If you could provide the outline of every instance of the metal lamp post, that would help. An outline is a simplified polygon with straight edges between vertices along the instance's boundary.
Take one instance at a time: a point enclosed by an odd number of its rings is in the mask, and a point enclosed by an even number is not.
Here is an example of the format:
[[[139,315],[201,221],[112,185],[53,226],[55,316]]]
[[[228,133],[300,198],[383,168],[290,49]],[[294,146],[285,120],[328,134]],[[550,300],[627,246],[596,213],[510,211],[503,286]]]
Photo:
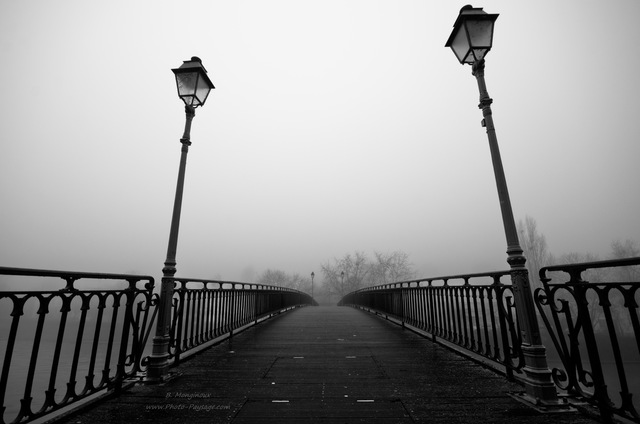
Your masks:
[[[195,114],[195,108],[203,106],[211,90],[215,88],[200,60],[197,56],[183,62],[180,67],[172,70],[175,76],[179,97],[184,101],[186,118],[184,133],[180,141],[182,145],[178,176],[166,259],[164,265],[159,304],[158,319],[153,345],[152,353],[149,359],[148,373],[147,377],[149,381],[160,381],[166,372],[168,365],[170,337],[171,315],[174,282],[173,278],[176,272],[176,254],[187,157],[188,149],[191,144],[190,137],[191,122]]]
[[[341,274],[341,285],[342,297],[344,297],[344,271],[342,271]]]
[[[479,107],[483,113],[482,127],[486,127],[507,244],[507,261],[510,265],[512,284],[522,339],[522,349],[525,360],[524,368],[526,393],[519,396],[520,399],[548,410],[561,407],[546,359],[546,351],[542,343],[527,271],[525,264],[526,260],[519,242],[500,154],[490,106],[493,100],[488,95],[484,78],[485,57],[492,47],[494,27],[498,14],[488,14],[481,9],[467,5],[462,8],[454,24],[454,28],[445,46],[451,48],[461,64],[472,64],[472,74],[476,77],[480,94],[480,102]]]
[[[311,272],[311,287],[312,291],[311,296],[313,300],[314,297],[314,276],[315,276],[314,272]]]

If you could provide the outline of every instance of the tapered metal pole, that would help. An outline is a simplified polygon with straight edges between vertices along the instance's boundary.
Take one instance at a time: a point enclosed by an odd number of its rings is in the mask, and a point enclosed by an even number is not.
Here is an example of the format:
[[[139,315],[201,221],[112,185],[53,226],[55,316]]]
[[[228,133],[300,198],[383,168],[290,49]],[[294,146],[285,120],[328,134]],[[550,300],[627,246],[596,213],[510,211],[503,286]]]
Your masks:
[[[477,80],[480,96],[479,108],[482,110],[484,118],[482,124],[486,128],[492,160],[507,244],[507,261],[510,265],[512,284],[522,339],[522,349],[525,361],[524,371],[525,375],[526,400],[532,402],[553,407],[559,403],[555,386],[551,378],[551,372],[548,367],[546,356],[546,350],[542,342],[527,270],[525,266],[526,260],[518,239],[518,235],[511,205],[491,111],[492,100],[488,94],[484,77],[484,58],[473,63],[472,72]]]
[[[313,300],[314,297],[314,277],[315,275],[313,271],[311,274],[311,287],[312,291],[311,296]]]
[[[157,326],[147,372],[147,380],[151,382],[161,381],[166,374],[168,367],[172,305],[174,282],[174,278],[176,271],[176,256],[181,210],[188,149],[191,144],[190,139],[191,123],[195,114],[195,109],[190,106],[185,106],[186,119],[184,133],[180,141],[182,145],[180,162],[169,239],[166,259],[164,264],[160,295]]]

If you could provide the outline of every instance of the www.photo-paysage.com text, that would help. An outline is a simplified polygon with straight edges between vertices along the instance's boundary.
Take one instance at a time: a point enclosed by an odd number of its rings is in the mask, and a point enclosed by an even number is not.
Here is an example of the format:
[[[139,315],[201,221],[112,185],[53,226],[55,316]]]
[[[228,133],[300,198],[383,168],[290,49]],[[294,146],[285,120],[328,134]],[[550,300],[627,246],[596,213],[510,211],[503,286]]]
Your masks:
[[[230,405],[203,404],[185,404],[167,403],[165,404],[158,404],[146,405],[144,409],[151,410],[183,410],[202,411],[207,412],[215,410],[230,410]]]

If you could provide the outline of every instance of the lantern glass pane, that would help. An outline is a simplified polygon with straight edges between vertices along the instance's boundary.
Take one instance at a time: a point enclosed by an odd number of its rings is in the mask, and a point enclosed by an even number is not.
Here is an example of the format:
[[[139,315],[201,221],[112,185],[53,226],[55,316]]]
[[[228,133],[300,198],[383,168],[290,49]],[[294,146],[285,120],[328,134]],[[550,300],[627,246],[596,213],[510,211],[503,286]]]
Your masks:
[[[205,79],[206,78],[199,78],[198,81],[196,89],[195,96],[197,97],[199,105],[201,105],[205,102],[208,95],[210,91],[210,88]]]
[[[461,25],[458,30],[457,34],[451,44],[451,47],[454,53],[457,57],[460,62],[463,63],[469,54],[469,43],[465,26]]]
[[[199,105],[195,96],[183,96],[182,99],[185,103],[185,104],[189,106],[196,107]]]
[[[486,54],[489,50],[490,49],[473,49],[473,55],[471,55],[471,58],[472,60],[474,55],[475,57],[475,59],[478,60],[483,59]]]
[[[178,93],[180,97],[191,96],[195,94],[196,90],[196,86],[198,78],[198,72],[189,72],[187,73],[180,73],[176,74],[176,78]]]
[[[484,48],[488,50],[491,46],[492,41],[493,23],[491,20],[470,20],[465,23],[469,34],[470,43],[472,48]]]

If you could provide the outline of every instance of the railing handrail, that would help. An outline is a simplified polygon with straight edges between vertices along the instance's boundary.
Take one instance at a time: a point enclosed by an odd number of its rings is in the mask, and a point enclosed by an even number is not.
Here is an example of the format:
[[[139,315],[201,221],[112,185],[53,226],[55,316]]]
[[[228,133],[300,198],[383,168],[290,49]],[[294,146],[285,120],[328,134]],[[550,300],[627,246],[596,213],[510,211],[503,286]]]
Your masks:
[[[109,279],[130,280],[134,279],[138,281],[146,280],[145,281],[154,282],[154,277],[146,275],[112,273],[83,272],[79,271],[47,270],[43,269],[39,269],[21,268],[0,266],[0,274],[6,275],[23,276],[52,277],[57,277],[65,279],[66,276],[75,277],[78,279],[82,278],[99,279]]]
[[[570,274],[572,282],[573,280],[579,281],[581,273],[589,269],[594,269],[620,267],[640,265],[640,257],[630,257],[632,258],[615,259],[594,261],[577,263],[571,263],[548,266],[541,268],[539,272],[539,277],[542,282],[549,282],[551,279],[546,276],[546,272],[562,271]]]
[[[232,281],[203,279],[183,277],[172,277],[171,280],[178,283],[193,283],[214,284],[220,284],[220,289],[229,290],[233,289],[238,290],[237,285],[243,286],[239,289],[258,290],[264,290],[283,291],[294,292],[308,295],[308,293],[289,287],[269,285],[258,283],[248,283]],[[224,287],[224,285],[230,285],[233,287]]]
[[[483,277],[490,277],[495,278],[496,276],[500,277],[511,274],[511,270],[503,270],[501,271],[494,271],[466,274],[458,274],[447,276],[421,278],[377,285],[373,286],[365,287],[358,289],[346,294],[345,296],[355,293],[359,293],[371,290],[391,289],[402,288],[411,288],[410,284],[416,283],[427,282],[430,284],[435,281],[443,281],[445,285],[449,286],[449,280],[457,280],[464,279],[467,285],[469,279]]]

